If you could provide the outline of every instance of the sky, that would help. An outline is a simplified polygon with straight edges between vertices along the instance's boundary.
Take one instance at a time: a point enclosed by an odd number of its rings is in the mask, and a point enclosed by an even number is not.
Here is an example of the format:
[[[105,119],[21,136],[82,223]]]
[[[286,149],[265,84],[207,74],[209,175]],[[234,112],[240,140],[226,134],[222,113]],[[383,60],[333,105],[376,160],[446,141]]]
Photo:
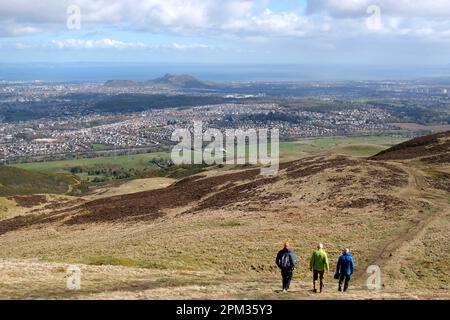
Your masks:
[[[76,62],[81,61],[175,63],[263,64],[378,65],[446,65],[450,63],[450,0],[258,0],[40,0],[0,0],[0,63],[25,62]]]

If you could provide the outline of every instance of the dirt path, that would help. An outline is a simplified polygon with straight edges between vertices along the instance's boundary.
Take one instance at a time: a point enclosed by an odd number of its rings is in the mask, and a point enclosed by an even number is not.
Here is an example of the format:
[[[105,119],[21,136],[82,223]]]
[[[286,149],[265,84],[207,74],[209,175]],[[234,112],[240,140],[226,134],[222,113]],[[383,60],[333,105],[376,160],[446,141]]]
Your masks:
[[[73,192],[74,188],[80,186],[81,184],[81,178],[80,180],[75,178],[74,176],[70,177],[76,182],[73,185],[71,184],[68,185],[68,191],[67,189],[66,194],[69,194]]]
[[[426,175],[420,170],[404,163],[396,162],[387,162],[408,173],[408,185],[400,190],[396,195],[399,197],[409,199],[414,195],[415,198],[430,204],[431,208],[425,218],[415,221],[415,223],[397,236],[397,238],[390,240],[367,265],[376,265],[383,269],[393,259],[401,253],[407,252],[414,241],[421,238],[424,234],[428,226],[438,219],[450,212],[449,205],[449,198],[448,193],[435,190],[430,190],[426,184],[424,176]],[[361,270],[354,275],[356,279],[361,280],[361,278],[366,277],[365,270]]]

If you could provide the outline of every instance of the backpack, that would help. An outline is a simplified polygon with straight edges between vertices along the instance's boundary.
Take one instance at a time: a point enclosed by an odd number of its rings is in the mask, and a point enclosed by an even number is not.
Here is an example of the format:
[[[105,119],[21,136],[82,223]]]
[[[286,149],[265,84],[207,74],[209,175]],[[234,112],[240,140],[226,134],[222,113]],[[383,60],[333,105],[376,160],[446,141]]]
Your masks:
[[[286,253],[284,253],[281,259],[281,268],[284,269],[291,269],[292,267],[292,265],[290,255],[287,251]]]

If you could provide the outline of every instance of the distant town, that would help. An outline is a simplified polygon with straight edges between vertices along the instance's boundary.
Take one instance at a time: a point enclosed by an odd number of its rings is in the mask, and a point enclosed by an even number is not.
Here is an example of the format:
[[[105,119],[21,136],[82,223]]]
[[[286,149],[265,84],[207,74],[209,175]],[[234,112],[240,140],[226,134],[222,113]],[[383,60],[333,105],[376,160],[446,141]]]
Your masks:
[[[206,83],[189,76],[177,76],[167,75],[162,78],[144,83],[125,81],[110,81],[104,84],[88,83],[0,82],[0,163],[38,161],[48,159],[66,159],[78,155],[91,156],[116,152],[142,152],[167,150],[172,143],[171,134],[177,128],[190,128],[194,121],[202,121],[204,128],[233,129],[279,128],[280,136],[284,140],[342,135],[375,135],[392,134],[410,136],[440,127],[444,128],[450,124],[449,106],[450,102],[446,84],[407,82],[356,82],[344,85],[340,83],[260,83],[222,84]],[[270,93],[275,86],[277,95]]]

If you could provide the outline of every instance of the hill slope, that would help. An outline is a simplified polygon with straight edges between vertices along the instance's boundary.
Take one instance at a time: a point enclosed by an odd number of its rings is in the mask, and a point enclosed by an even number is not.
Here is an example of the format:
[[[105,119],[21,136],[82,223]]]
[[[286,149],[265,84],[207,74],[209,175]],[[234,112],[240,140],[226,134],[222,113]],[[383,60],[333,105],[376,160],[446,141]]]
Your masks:
[[[419,159],[424,162],[450,163],[450,131],[447,131],[417,138],[410,140],[380,152],[371,158],[375,160],[398,160]]]
[[[142,82],[135,81],[129,80],[109,80],[104,83],[104,86],[111,87],[125,87],[148,86],[168,86],[173,88],[184,89],[209,89],[217,87],[217,84],[210,82],[201,80],[187,74],[166,74],[159,78],[154,79]]]
[[[60,194],[68,192],[70,189],[76,182],[72,177],[64,175],[48,174],[35,172],[13,167],[5,166],[0,166],[0,196],[23,195],[27,195],[41,193],[47,193]]]
[[[212,83],[200,80],[190,75],[184,74],[167,74],[163,76],[163,77],[148,81],[147,83],[159,85],[169,85],[177,88],[202,89],[213,88],[214,86]]]
[[[10,288],[0,289],[0,298],[13,291],[15,296],[98,298],[278,298],[279,273],[272,260],[284,241],[290,241],[299,261],[291,293],[285,298],[449,298],[450,282],[448,242],[450,238],[450,191],[428,182],[435,176],[413,162],[374,160],[337,155],[319,155],[282,164],[278,175],[271,177],[259,176],[259,169],[227,171],[210,170],[178,181],[165,188],[96,199],[81,198],[65,203],[51,203],[35,212],[0,221],[0,260],[10,261],[6,268],[8,277]],[[331,272],[326,277],[325,293],[321,296],[312,294],[308,258],[319,240],[324,242],[333,268],[343,247],[350,247],[356,262],[356,270],[349,295],[337,295]],[[64,292],[58,284],[61,272],[47,270],[61,270],[60,262],[81,264],[83,272],[83,292]],[[366,288],[366,267],[376,264],[382,269],[383,290],[372,292]],[[48,263],[30,264],[30,271],[24,275],[22,264],[37,258]],[[19,291],[13,287],[14,281],[22,284]],[[36,278],[45,273],[45,282]],[[16,280],[10,274],[20,274]]]

